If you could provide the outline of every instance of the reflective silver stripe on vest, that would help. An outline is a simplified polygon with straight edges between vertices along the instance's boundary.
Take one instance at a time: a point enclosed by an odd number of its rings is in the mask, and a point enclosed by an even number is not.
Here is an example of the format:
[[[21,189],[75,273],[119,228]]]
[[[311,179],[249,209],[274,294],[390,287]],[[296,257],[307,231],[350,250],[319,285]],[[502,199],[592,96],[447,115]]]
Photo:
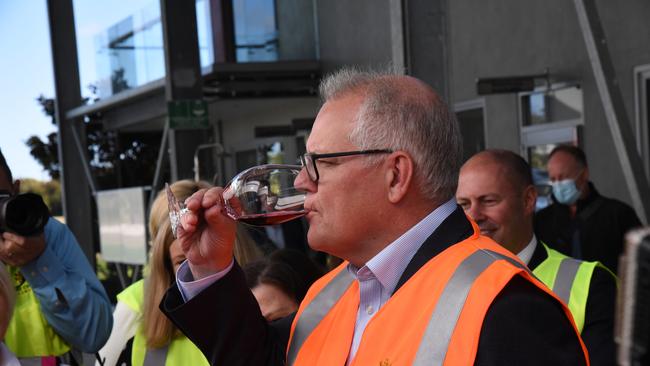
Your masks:
[[[353,276],[344,268],[321,290],[303,312],[299,318],[294,331],[288,351],[287,360],[287,365],[293,365],[299,351],[306,339],[333,307],[354,280]]]
[[[582,261],[571,258],[565,258],[561,261],[552,291],[566,304],[568,305],[571,294],[571,289]]]
[[[536,278],[531,270],[526,266],[520,262],[511,257],[504,255],[500,253],[489,250],[484,250],[484,252],[485,252],[500,259],[508,261],[508,262],[514,266],[523,270],[530,274],[532,276]]]
[[[463,261],[455,271],[443,290],[428,324],[424,335],[422,339],[413,365],[420,366],[443,365],[453,331],[456,327],[460,315],[472,286],[481,273],[493,263],[498,260],[506,260],[517,267],[530,272],[526,267],[512,258],[490,250],[478,250]]]
[[[41,366],[42,362],[41,357],[26,357],[24,358],[18,358],[18,360],[21,366]]]
[[[169,345],[167,346],[153,349],[147,348],[143,364],[143,366],[161,366],[165,365],[166,361],[167,354],[169,349]]]
[[[21,366],[41,366],[43,363],[43,359],[46,358],[55,357],[57,361],[57,364],[67,365],[68,364],[73,364],[70,360],[70,351],[60,356],[55,356],[33,357],[27,357],[17,358]],[[80,351],[78,351],[78,357],[75,358],[75,362],[78,359],[82,359],[82,355]],[[77,356],[77,354],[74,355]]]

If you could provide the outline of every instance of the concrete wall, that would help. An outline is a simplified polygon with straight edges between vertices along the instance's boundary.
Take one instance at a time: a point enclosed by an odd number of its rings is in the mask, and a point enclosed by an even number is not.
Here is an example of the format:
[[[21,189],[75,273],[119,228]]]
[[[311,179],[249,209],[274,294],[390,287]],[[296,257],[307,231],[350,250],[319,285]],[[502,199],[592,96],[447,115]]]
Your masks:
[[[325,71],[330,71],[344,65],[360,65],[385,66],[392,62],[391,35],[389,0],[317,0],[318,30],[320,49],[320,59]]]
[[[449,87],[448,78],[449,70],[447,46],[448,42],[448,0],[404,0],[404,9],[405,29],[404,34],[408,73],[426,82],[438,92],[445,100],[449,100]]]
[[[276,0],[276,16],[277,20],[279,41],[278,50],[280,60],[312,60],[317,58],[317,50],[315,18],[314,4],[312,0]]]
[[[579,81],[583,90],[584,115],[583,146],[589,158],[592,179],[603,194],[629,202],[629,195],[600,100],[573,2],[557,0],[538,1],[532,0],[495,0],[487,2],[468,0],[449,0],[450,27],[451,93],[453,102],[457,103],[477,98],[475,80],[479,77],[538,74],[548,67],[556,81]],[[650,49],[647,45],[650,32],[647,16],[650,12],[650,3],[640,0],[617,2],[598,0],[597,5],[627,109],[629,122],[634,123],[634,95],[632,71],[635,66],[650,63]],[[501,147],[518,151],[520,135],[516,94],[486,96],[487,139],[490,147]]]
[[[486,148],[501,148],[519,152],[521,141],[518,128],[512,128],[519,125],[517,110],[517,97],[513,95],[496,95],[494,96],[485,96],[485,118],[487,119],[486,138]]]

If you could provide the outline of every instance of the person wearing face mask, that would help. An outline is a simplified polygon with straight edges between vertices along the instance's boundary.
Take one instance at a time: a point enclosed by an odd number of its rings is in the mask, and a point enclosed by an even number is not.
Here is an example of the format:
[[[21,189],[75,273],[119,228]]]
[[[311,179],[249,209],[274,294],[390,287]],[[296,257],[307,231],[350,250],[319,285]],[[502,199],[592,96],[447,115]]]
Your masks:
[[[550,154],[547,167],[553,191],[553,204],[539,211],[535,217],[535,232],[538,238],[564,254],[587,261],[599,261],[614,272],[617,271],[618,259],[622,251],[625,232],[641,224],[634,210],[625,203],[600,195],[593,183],[589,181],[589,170],[585,153],[579,147],[562,145],[555,148]]]

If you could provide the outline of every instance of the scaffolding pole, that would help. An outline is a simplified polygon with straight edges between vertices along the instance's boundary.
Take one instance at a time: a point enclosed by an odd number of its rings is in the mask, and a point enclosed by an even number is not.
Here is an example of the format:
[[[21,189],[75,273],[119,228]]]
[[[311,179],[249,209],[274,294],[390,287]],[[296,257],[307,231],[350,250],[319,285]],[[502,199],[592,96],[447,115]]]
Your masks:
[[[629,122],[613,64],[611,60],[604,31],[602,27],[595,0],[574,0],[580,26],[585,42],[588,54],[607,121],[615,146],[629,192],[631,196],[633,205],[642,222],[647,224],[650,213],[650,186],[644,171],[641,158],[637,150],[631,125]]]

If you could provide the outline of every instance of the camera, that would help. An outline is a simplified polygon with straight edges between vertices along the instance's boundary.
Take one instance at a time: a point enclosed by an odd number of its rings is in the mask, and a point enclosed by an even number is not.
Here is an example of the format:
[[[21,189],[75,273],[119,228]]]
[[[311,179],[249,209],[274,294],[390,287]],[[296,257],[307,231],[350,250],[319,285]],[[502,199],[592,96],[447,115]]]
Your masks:
[[[26,193],[13,196],[8,191],[0,191],[0,233],[6,231],[10,231],[22,236],[33,236],[42,233],[47,222],[50,216],[49,210],[40,195],[32,193]]]

